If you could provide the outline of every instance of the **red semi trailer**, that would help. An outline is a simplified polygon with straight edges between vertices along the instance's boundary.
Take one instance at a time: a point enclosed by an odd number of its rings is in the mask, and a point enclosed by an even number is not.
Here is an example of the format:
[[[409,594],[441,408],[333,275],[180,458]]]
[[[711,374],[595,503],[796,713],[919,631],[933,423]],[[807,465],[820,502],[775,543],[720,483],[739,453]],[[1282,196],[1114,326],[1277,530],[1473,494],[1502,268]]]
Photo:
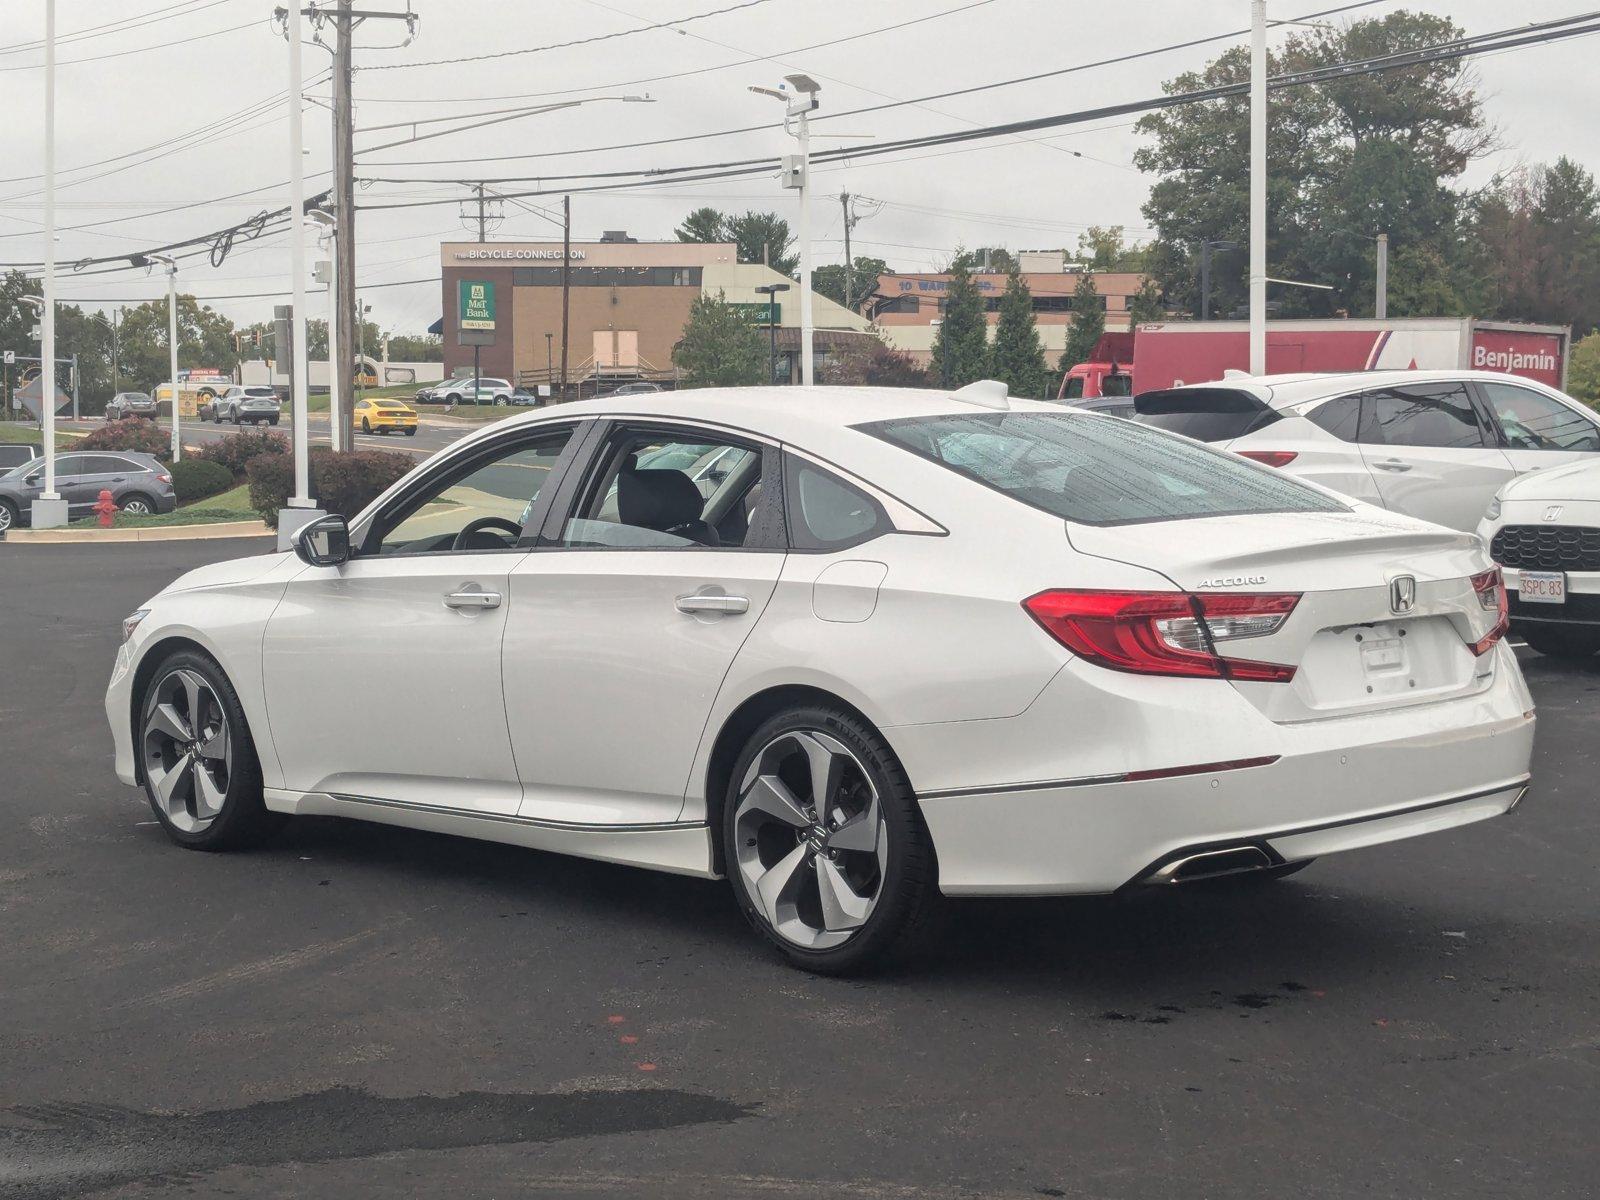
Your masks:
[[[1268,323],[1266,374],[1345,372],[1376,369],[1468,369],[1498,371],[1521,376],[1565,390],[1571,327],[1486,321],[1469,318],[1404,318],[1384,319],[1285,320]],[[1221,379],[1228,370],[1249,370],[1249,326],[1247,321],[1148,323],[1137,327],[1132,362],[1132,389],[1135,393]]]

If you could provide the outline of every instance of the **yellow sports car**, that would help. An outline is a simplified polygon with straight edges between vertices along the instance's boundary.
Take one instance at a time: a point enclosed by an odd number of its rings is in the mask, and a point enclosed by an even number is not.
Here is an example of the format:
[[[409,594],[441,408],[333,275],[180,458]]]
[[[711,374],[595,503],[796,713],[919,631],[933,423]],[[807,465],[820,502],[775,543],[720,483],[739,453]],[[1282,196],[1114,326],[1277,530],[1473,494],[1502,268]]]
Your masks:
[[[396,400],[362,398],[356,402],[353,409],[355,421],[363,433],[386,433],[392,430],[401,430],[408,436],[416,436],[418,416],[416,411],[404,403]]]

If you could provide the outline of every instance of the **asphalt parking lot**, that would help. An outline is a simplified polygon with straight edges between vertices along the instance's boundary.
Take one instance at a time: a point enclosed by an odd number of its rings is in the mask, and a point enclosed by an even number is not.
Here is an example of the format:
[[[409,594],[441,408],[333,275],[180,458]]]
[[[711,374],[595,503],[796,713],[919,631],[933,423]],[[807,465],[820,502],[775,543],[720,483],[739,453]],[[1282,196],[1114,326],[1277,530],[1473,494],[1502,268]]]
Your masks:
[[[304,819],[266,851],[226,857],[185,852],[165,840],[139,794],[115,781],[100,702],[124,614],[185,568],[255,549],[236,542],[0,548],[0,1196],[516,1196],[1268,1197],[1592,1197],[1600,1107],[1599,662],[1576,668],[1520,650],[1540,711],[1534,791],[1518,812],[1495,822],[1321,862],[1283,882],[1064,901],[963,903],[950,909],[939,955],[900,975],[858,982],[811,978],[779,965],[745,929],[723,886],[384,827]]]

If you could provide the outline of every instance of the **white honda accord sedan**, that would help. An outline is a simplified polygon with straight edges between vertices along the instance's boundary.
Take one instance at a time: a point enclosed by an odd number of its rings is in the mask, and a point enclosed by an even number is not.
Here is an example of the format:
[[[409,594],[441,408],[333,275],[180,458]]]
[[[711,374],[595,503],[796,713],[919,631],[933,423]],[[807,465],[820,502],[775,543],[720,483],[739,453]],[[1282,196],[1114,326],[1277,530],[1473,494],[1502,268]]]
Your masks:
[[[331,813],[729,881],[750,924],[794,962],[817,971],[855,970],[909,944],[936,896],[1090,894],[1232,874],[1285,874],[1322,855],[1458,826],[1509,811],[1528,783],[1534,707],[1509,647],[1502,581],[1477,539],[1344,499],[1261,465],[1122,419],[1006,398],[996,383],[954,393],[856,389],[731,389],[581,402],[498,422],[423,464],[350,522],[332,516],[301,531],[296,550],[210,565],[184,576],[128,617],[106,700],[120,779],[143,787],[168,834],[181,845],[210,850],[252,844],[286,815]]]

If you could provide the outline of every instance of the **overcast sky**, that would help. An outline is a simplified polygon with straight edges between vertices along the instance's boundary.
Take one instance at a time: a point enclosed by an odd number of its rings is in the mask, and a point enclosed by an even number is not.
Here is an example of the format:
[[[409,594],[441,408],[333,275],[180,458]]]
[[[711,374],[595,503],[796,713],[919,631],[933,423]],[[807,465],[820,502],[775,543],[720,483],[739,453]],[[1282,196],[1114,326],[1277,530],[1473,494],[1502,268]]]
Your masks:
[[[802,70],[822,82],[822,115],[1042,72],[1244,28],[1247,0],[1137,0],[1119,5],[1073,0],[772,0],[682,26],[564,48],[508,54],[733,6],[737,0],[411,0],[421,20],[417,40],[399,50],[400,22],[369,23],[356,36],[357,175],[425,181],[629,170],[777,155],[794,148],[780,128],[659,146],[591,152],[588,148],[702,134],[776,121],[779,104],[745,89]],[[268,23],[273,0],[58,0],[58,260],[132,252],[215,229],[288,202],[287,51]],[[812,216],[818,264],[842,258],[840,190],[863,195],[853,245],[901,270],[933,270],[959,245],[1070,246],[1087,224],[1120,224],[1141,240],[1146,179],[1130,165],[1138,141],[1126,117],[1058,135],[994,141],[816,170]],[[1567,154],[1593,169],[1600,163],[1594,42],[1584,38],[1476,59],[1489,115],[1505,147],[1472,175]],[[813,150],[852,144],[840,134],[896,139],[1155,96],[1164,78],[1205,63],[1226,41],[1123,64],[916,106],[816,123]],[[357,204],[446,199],[448,204],[360,213],[358,239],[362,295],[385,330],[416,333],[440,315],[438,284],[402,282],[437,277],[439,241],[468,238],[458,185],[417,182],[367,186]],[[43,35],[44,0],[0,0],[0,111],[6,123],[0,192],[0,263],[42,259],[43,53],[26,45]],[[699,204],[796,212],[795,195],[763,177],[573,198],[575,240],[619,227],[642,239],[667,238],[684,213]],[[237,246],[220,269],[196,258],[180,274],[182,289],[205,297],[286,289],[286,235]],[[371,127],[583,97],[647,93],[653,105],[603,101],[375,152],[361,150],[411,133]],[[1513,7],[1494,0],[1431,0],[1402,6],[1451,16],[1474,34],[1577,13],[1579,4],[1531,0]],[[65,270],[59,295],[90,304],[164,295],[163,280],[135,272],[90,280]],[[314,106],[306,114],[309,190],[327,185],[330,114]],[[557,224],[509,203],[493,237],[535,240],[560,236]],[[271,298],[212,301],[239,324],[270,316]],[[1335,6],[1338,0],[1270,0],[1269,16],[1277,20]],[[148,13],[147,27],[69,42],[75,32]],[[160,216],[152,211],[248,190],[241,198]],[[307,45],[306,77],[325,75],[329,54]],[[404,10],[406,0],[362,0],[358,7]],[[1382,2],[1351,16],[1402,8]],[[559,196],[525,202],[558,209]],[[503,190],[558,186],[530,181]]]

